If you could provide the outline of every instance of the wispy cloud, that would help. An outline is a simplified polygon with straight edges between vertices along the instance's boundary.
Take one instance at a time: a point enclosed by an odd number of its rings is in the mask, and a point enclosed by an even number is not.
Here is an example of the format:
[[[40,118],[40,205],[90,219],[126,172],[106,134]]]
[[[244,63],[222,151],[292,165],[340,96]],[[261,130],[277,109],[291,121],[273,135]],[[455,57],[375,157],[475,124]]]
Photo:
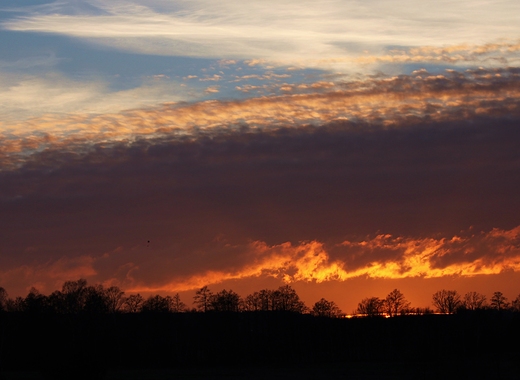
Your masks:
[[[12,268],[8,270],[0,271],[0,281],[8,287],[10,285],[19,291],[21,290],[19,286],[24,290],[20,293],[24,295],[28,293],[31,287],[35,287],[40,290],[49,294],[56,289],[60,289],[62,284],[70,279],[87,278],[91,278],[97,274],[93,267],[94,259],[88,256],[80,257],[63,257],[57,260],[50,260],[44,263],[32,264],[25,264],[21,266]]]
[[[39,117],[43,114],[60,114],[64,115],[77,114],[99,114],[119,111],[131,108],[140,108],[166,102],[185,100],[186,94],[179,84],[166,77],[145,78],[139,87],[121,90],[111,90],[105,81],[96,78],[81,81],[70,79],[55,73],[49,73],[42,76],[0,73],[0,83],[2,87],[0,91],[0,113],[2,117],[4,126],[0,126],[1,130],[5,130],[6,120],[22,120],[21,124],[25,124],[25,119],[32,117]],[[16,130],[20,131],[19,125]]]
[[[267,59],[273,61],[293,62],[302,60],[311,62],[318,56],[320,60],[359,56],[359,46],[376,52],[386,46],[441,46],[445,45],[446,31],[450,30],[450,41],[456,44],[490,42],[503,38],[517,38],[520,32],[516,18],[512,16],[520,11],[517,2],[482,3],[477,7],[470,3],[436,2],[434,7],[428,4],[419,5],[410,2],[408,6],[401,1],[371,1],[363,3],[336,1],[322,3],[294,1],[279,3],[255,3],[230,0],[216,2],[200,1],[177,1],[167,4],[163,2],[121,1],[111,3],[91,1],[92,8],[77,8],[71,13],[72,2],[54,3],[33,13],[3,22],[2,27],[9,30],[53,33],[88,39],[106,45],[139,53],[204,57]],[[60,4],[67,8],[60,10]]]
[[[33,56],[21,58],[13,61],[4,60],[0,60],[0,70],[5,71],[3,70],[21,71],[26,70],[32,68],[50,68],[55,66],[59,63],[63,61],[63,59],[58,58],[54,53],[50,53],[46,55]]]

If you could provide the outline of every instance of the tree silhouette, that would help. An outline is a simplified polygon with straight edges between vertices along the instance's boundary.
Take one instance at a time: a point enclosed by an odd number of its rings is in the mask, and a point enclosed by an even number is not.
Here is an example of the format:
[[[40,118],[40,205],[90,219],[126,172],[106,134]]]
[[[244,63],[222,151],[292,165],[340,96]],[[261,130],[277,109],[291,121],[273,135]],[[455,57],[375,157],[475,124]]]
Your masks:
[[[57,313],[65,313],[66,311],[65,302],[65,298],[64,294],[60,291],[56,290],[47,297],[48,308],[50,312]]]
[[[432,314],[433,312],[433,310],[431,308],[427,307],[422,308],[420,307],[410,308],[410,313],[413,314],[419,315]]]
[[[87,286],[83,291],[83,295],[84,299],[81,311],[93,314],[101,314],[109,312],[109,308],[108,301],[105,291],[102,285],[98,284],[93,286]]]
[[[338,306],[332,301],[328,301],[322,298],[314,304],[312,308],[312,313],[314,316],[323,317],[336,318],[340,317],[341,313],[342,313]]]
[[[491,299],[491,304],[490,304],[492,308],[500,311],[501,310],[505,309],[509,306],[507,302],[507,298],[504,296],[502,292],[498,291],[493,293],[493,295]]]
[[[266,311],[273,310],[272,305],[273,291],[268,289],[263,289],[258,292],[258,300],[260,304],[260,310],[262,311]]]
[[[402,293],[398,289],[394,289],[393,291],[388,294],[384,301],[384,308],[387,313],[391,317],[401,314],[404,314],[410,307],[410,302],[407,301]]]
[[[242,307],[244,311],[258,311],[262,310],[262,305],[261,300],[259,294],[259,292],[254,292],[254,293],[247,296],[246,297],[243,301]]]
[[[171,312],[178,313],[185,312],[187,308],[186,309],[186,304],[182,302],[178,293],[176,293],[172,298],[171,296],[170,306]]]
[[[107,301],[108,311],[112,313],[117,312],[121,310],[125,301],[124,292],[119,287],[115,286],[111,286],[104,291],[105,296]]]
[[[25,305],[24,298],[17,296],[17,297],[13,299],[9,298],[7,299],[6,304],[6,310],[10,312],[23,312],[25,308]]]
[[[6,310],[6,306],[8,298],[8,294],[6,290],[2,287],[0,287],[0,312]]]
[[[267,311],[274,310],[275,303],[273,296],[274,290],[264,289],[253,293],[247,296],[243,301],[243,309],[246,311]]]
[[[123,309],[127,312],[132,313],[136,313],[141,311],[142,305],[144,302],[144,298],[139,294],[134,294],[136,295],[131,295],[125,298],[123,304]]]
[[[23,309],[25,311],[33,313],[40,313],[46,311],[48,307],[47,297],[41,294],[36,288],[32,287],[29,293],[24,300]]]
[[[377,297],[370,297],[364,299],[359,303],[356,311],[358,314],[362,314],[368,316],[377,316],[382,314],[383,308],[383,301]]]
[[[520,293],[512,302],[511,306],[514,311],[520,312]]]
[[[172,311],[170,305],[171,301],[171,297],[163,297],[159,295],[154,295],[156,296],[151,296],[143,302],[141,310],[142,312],[165,313]]]
[[[63,284],[62,288],[63,300],[63,312],[68,313],[77,313],[81,311],[84,307],[87,293],[87,281],[84,279],[80,279],[77,281],[67,281]]]
[[[241,299],[238,294],[231,290],[227,291],[225,289],[219,292],[212,296],[210,301],[212,310],[216,311],[220,311],[237,312],[240,310]]]
[[[196,309],[199,311],[206,312],[210,310],[211,310],[211,299],[213,294],[206,285],[200,289],[196,291],[196,294],[195,294],[193,303],[196,305]]]
[[[303,313],[309,310],[305,305],[300,299],[295,290],[289,285],[286,285],[279,288],[271,293],[271,300],[272,310],[279,311],[287,311],[299,313]]]
[[[460,296],[456,290],[445,290],[443,289],[433,294],[432,299],[433,304],[436,308],[438,312],[446,314],[453,314],[461,304]]]
[[[486,303],[486,297],[483,295],[477,292],[472,291],[465,294],[462,301],[462,305],[465,309],[470,310],[475,310],[480,309],[484,307]]]

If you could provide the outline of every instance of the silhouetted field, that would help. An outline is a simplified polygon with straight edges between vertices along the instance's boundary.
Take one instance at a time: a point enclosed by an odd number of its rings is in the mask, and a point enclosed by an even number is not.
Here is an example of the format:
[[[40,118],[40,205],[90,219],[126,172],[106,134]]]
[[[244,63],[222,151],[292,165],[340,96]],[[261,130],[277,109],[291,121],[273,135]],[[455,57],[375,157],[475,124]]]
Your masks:
[[[520,317],[518,313],[498,312],[488,310],[447,315],[403,316],[392,318],[331,319],[293,313],[260,312],[216,313],[67,314],[1,313],[0,318],[2,330],[0,352],[2,374],[5,379],[170,379],[174,378],[191,379],[310,379],[333,378],[376,379],[430,379],[449,378],[518,379],[520,375]]]

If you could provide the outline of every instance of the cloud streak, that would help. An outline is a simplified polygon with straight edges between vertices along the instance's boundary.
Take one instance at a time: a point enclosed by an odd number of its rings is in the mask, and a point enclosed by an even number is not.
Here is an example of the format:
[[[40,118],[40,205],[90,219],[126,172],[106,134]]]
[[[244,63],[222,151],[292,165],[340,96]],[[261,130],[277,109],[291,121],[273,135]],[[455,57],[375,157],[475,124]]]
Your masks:
[[[515,10],[519,11],[517,2],[482,3],[477,7],[467,3],[436,2],[436,6],[411,4],[406,5],[401,1],[369,1],[364,3],[335,1],[318,5],[309,1],[292,1],[267,5],[228,0],[217,3],[202,0],[198,1],[177,1],[167,4],[160,2],[126,1],[110,2],[90,1],[91,8],[70,10],[74,3],[63,2],[64,9],[60,9],[60,3],[53,3],[25,16],[2,22],[3,28],[9,30],[60,34],[90,40],[100,44],[140,53],[200,57],[256,59],[285,62],[305,61],[312,62],[317,55],[322,59],[355,57],[364,49],[375,51],[388,46],[444,46],[446,30],[450,30],[450,40],[456,44],[480,43],[519,36],[520,30],[514,16]],[[450,9],[450,17],[446,16],[446,9]]]
[[[185,95],[179,84],[167,78],[145,78],[139,87],[115,91],[108,88],[108,83],[98,79],[80,81],[67,78],[55,73],[50,73],[42,76],[16,75],[4,73],[0,73],[0,81],[3,85],[0,91],[0,114],[4,118],[0,130],[1,131],[8,128],[19,131],[21,129],[27,131],[27,118],[55,115],[86,114],[93,115],[120,111],[131,108],[140,108],[170,101],[186,100]],[[44,121],[45,128],[52,131]],[[17,120],[21,120],[20,124],[16,124]],[[8,125],[15,122],[13,126]]]

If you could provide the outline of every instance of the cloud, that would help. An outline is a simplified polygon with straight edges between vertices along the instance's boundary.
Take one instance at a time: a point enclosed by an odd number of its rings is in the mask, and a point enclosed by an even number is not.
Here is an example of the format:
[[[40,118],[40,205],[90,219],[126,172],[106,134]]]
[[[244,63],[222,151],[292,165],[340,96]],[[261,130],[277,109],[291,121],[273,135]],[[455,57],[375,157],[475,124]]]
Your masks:
[[[7,270],[0,271],[0,280],[8,289],[10,285],[22,295],[25,296],[33,286],[39,290],[48,294],[57,289],[60,289],[63,283],[71,279],[86,278],[90,278],[97,273],[92,266],[94,261],[92,257],[85,256],[79,257],[63,257],[59,259],[33,265],[27,264]]]
[[[422,122],[447,122],[455,120],[501,115],[517,115],[518,108],[520,72],[518,68],[505,68],[468,70],[464,72],[448,70],[443,74],[431,74],[424,70],[418,70],[407,76],[364,78],[360,80],[329,82],[319,81],[302,86],[278,84],[287,90],[285,95],[268,96],[232,101],[215,100],[191,103],[169,103],[156,107],[135,109],[117,113],[93,114],[81,114],[81,109],[74,115],[60,117],[51,115],[18,122],[0,122],[0,134],[3,138],[0,149],[4,169],[30,158],[32,153],[53,146],[57,149],[61,146],[86,144],[80,151],[89,150],[87,145],[168,136],[186,136],[204,131],[227,129],[231,131],[245,126],[256,129],[297,128],[310,125],[317,126],[338,121],[397,128]],[[8,104],[34,110],[33,103],[51,109],[55,103],[65,110],[76,107],[96,109],[113,108],[120,102],[124,105],[155,102],[162,97],[171,97],[167,92],[175,85],[161,77],[140,88],[103,95],[103,89],[98,85],[89,85],[57,80],[52,83],[50,79],[44,83],[40,80],[16,82],[1,95]],[[244,91],[260,90],[265,87],[243,85],[239,90]],[[220,91],[215,85],[206,90],[211,92]]]
[[[38,284],[45,289],[55,288],[68,279],[82,277],[107,284],[121,286],[128,292],[151,293],[173,293],[187,291],[232,280],[242,280],[251,278],[274,277],[286,283],[305,282],[340,282],[360,277],[379,279],[438,278],[448,276],[470,277],[480,275],[500,274],[505,271],[520,271],[520,225],[510,230],[493,229],[492,231],[448,238],[425,238],[397,237],[387,234],[356,242],[344,241],[329,247],[318,241],[303,242],[298,244],[284,243],[270,246],[264,242],[256,241],[241,245],[213,244],[214,251],[204,253],[208,255],[226,255],[224,268],[193,268],[187,273],[174,272],[164,278],[154,279],[154,271],[145,273],[133,262],[121,262],[115,266],[108,266],[112,255],[123,255],[120,249],[97,258],[81,257],[71,259],[63,257],[56,261],[32,267],[25,265],[0,274],[0,280],[8,285],[21,277],[32,286]],[[107,272],[106,278],[99,278],[96,266]]]
[[[0,150],[0,223],[3,227],[3,240],[0,249],[0,282],[23,293],[34,277],[48,289],[67,276],[87,276],[89,281],[118,284],[125,289],[179,291],[233,279],[272,278],[287,282],[342,281],[353,278],[439,278],[443,276],[470,276],[518,269],[519,149],[518,68],[481,69],[431,74],[423,68],[408,76],[374,77],[333,83],[333,88],[323,81],[286,95],[237,100],[176,103],[109,114],[50,116],[14,123],[2,122]]]
[[[494,66],[513,65],[518,64],[519,58],[518,52],[520,48],[518,40],[509,42],[489,43],[481,45],[470,45],[466,44],[460,45],[440,46],[424,46],[418,47],[390,49],[385,54],[361,56],[355,60],[362,64],[387,63],[426,63],[467,64],[477,65],[484,64],[489,67]]]
[[[49,73],[43,76],[32,76],[0,72],[0,82],[2,86],[0,93],[0,113],[4,121],[25,119],[31,117],[38,117],[44,114],[68,114],[89,113],[94,114],[120,111],[125,109],[149,106],[168,101],[178,101],[185,98],[183,92],[177,83],[165,77],[157,77],[144,80],[139,87],[116,91],[111,90],[106,82],[98,79],[81,81],[70,79],[55,73]]]
[[[53,247],[62,235],[67,237],[61,244],[66,251],[66,244],[90,247],[89,238],[109,235],[122,246],[127,234],[148,234],[153,225],[168,242],[176,236],[198,236],[202,239],[212,239],[216,233],[262,241],[271,244],[288,241],[315,240],[326,242],[349,233],[368,234],[380,230],[396,235],[459,230],[473,224],[481,229],[510,226],[516,222],[517,189],[518,130],[514,113],[474,113],[466,120],[467,113],[456,113],[457,119],[414,123],[414,118],[404,120],[404,124],[393,128],[361,122],[335,121],[324,125],[263,129],[247,128],[202,130],[188,134],[174,131],[152,137],[117,139],[97,143],[83,140],[44,141],[45,135],[34,142],[38,149],[29,157],[20,156],[17,166],[0,173],[0,197],[8,235],[17,246],[13,251],[24,250],[24,241],[40,241]],[[153,131],[158,126],[144,123],[139,127]],[[58,228],[47,232],[42,226],[56,224]],[[14,148],[23,151],[35,148],[30,146]],[[75,225],[77,217],[85,227]],[[26,225],[27,230],[16,227]]]
[[[21,58],[15,61],[0,60],[0,70],[4,71],[5,70],[20,71],[35,68],[47,68],[56,66],[56,65],[64,60],[59,58],[53,53],[49,53],[48,55],[36,56]]]
[[[478,8],[466,3],[437,2],[435,7],[400,1],[365,1],[362,6],[351,2],[334,1],[321,4],[309,1],[290,1],[283,4],[267,2],[257,3],[228,0],[217,3],[201,0],[197,1],[177,1],[167,4],[163,2],[126,1],[110,2],[90,1],[91,8],[69,10],[75,3],[53,3],[20,17],[4,21],[1,26],[8,30],[60,34],[90,40],[96,43],[138,53],[233,59],[250,59],[251,64],[264,59],[288,63],[306,61],[308,65],[317,64],[315,57],[323,60],[358,56],[360,45],[374,52],[389,46],[444,46],[446,37],[446,30],[450,30],[450,40],[455,44],[496,41],[501,38],[514,38],[520,34],[517,21],[513,16],[519,5],[511,0],[496,4],[480,4]],[[444,11],[450,8],[450,17]],[[60,4],[67,8],[61,10]]]
[[[205,89],[205,93],[209,94],[214,93],[218,93],[219,91],[220,86],[210,86]]]

